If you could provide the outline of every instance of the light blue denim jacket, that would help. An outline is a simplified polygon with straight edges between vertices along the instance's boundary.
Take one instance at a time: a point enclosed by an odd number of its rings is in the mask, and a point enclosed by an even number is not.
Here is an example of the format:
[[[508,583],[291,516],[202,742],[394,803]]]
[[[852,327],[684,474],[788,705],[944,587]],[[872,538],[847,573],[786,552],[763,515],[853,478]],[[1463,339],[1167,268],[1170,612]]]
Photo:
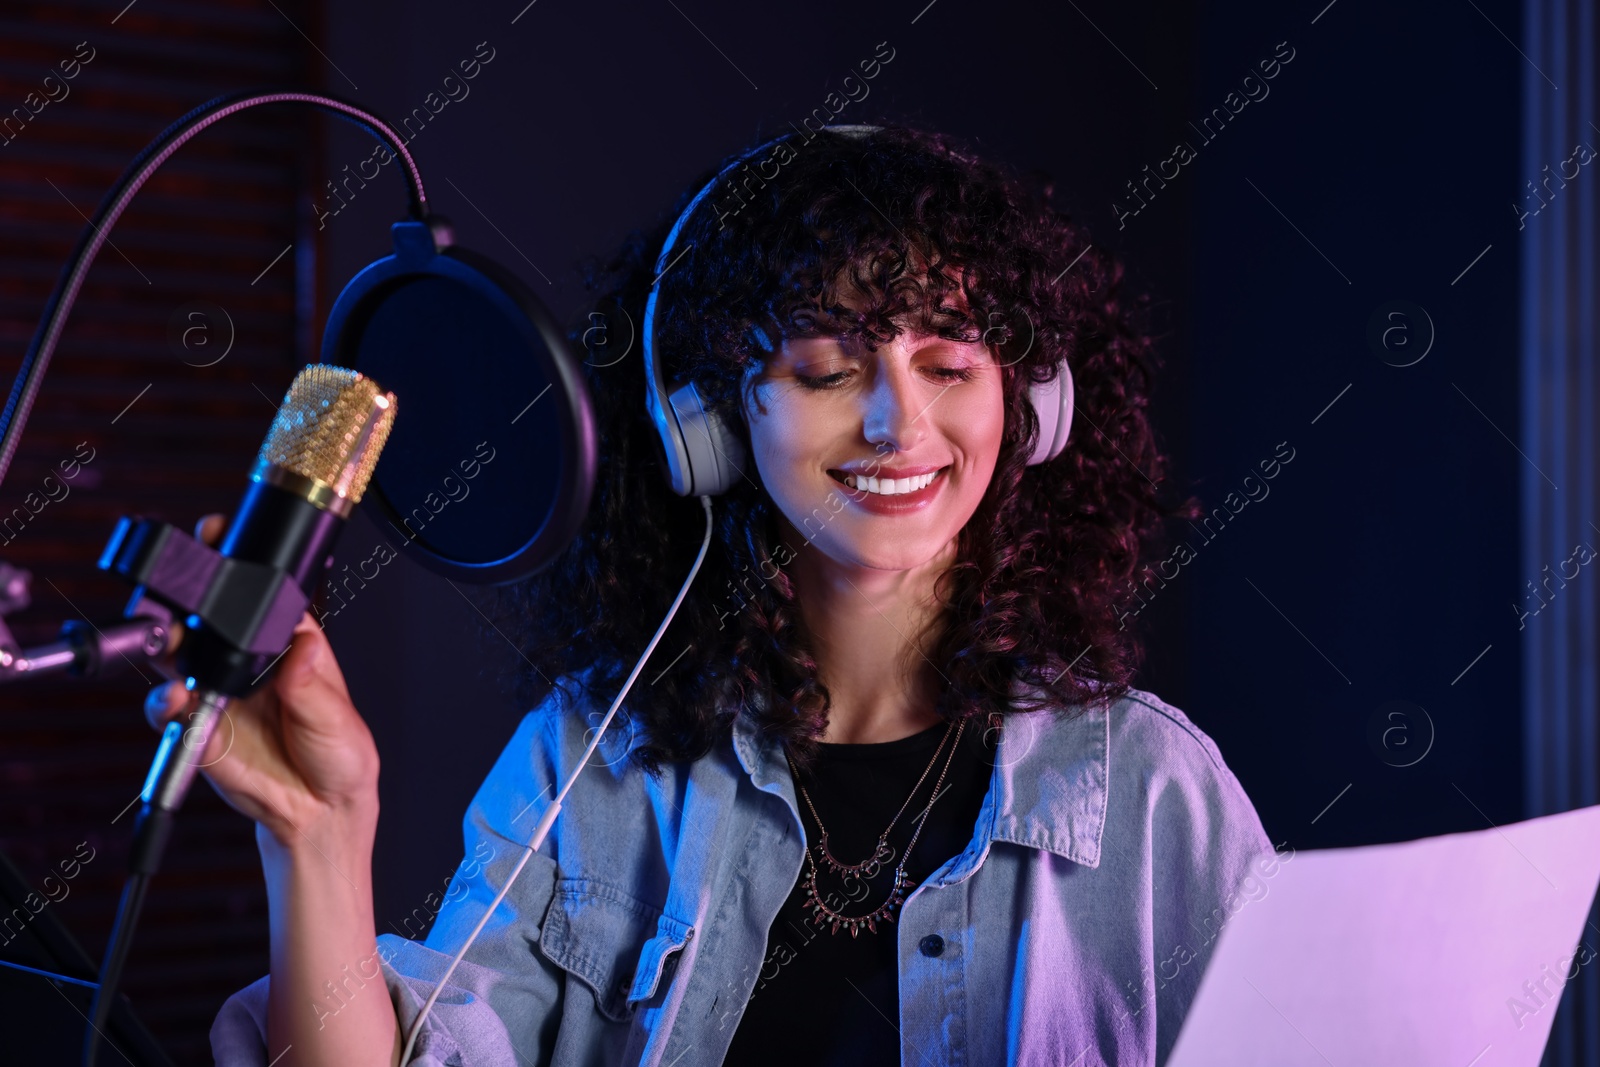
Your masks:
[[[1274,855],[1256,812],[1211,740],[1180,711],[1137,689],[1127,697],[1064,721],[1051,712],[1010,716],[991,743],[995,768],[970,844],[910,893],[887,934],[899,945],[899,1020],[903,1065],[1021,1064],[1060,1067],[1160,1065],[1171,1049],[1220,927],[1288,857]],[[410,1063],[438,1067],[579,1067],[624,1064],[679,1067],[720,1064],[757,979],[781,964],[766,954],[769,927],[800,873],[806,839],[782,749],[741,712],[728,739],[698,761],[670,766],[654,781],[624,759],[629,731],[620,714],[570,793],[543,848],[530,860],[435,1004]],[[463,819],[466,857],[424,943],[382,933],[377,962],[332,976],[318,1013],[324,1027],[338,1026],[338,1009],[353,996],[388,995],[405,1029],[507,876],[546,805],[579,759],[610,699],[575,687],[570,705],[557,694],[526,716],[476,795]],[[265,1067],[266,977],[226,1001],[210,1032],[217,1067]],[[930,957],[921,948],[930,933],[943,938],[943,952]]]

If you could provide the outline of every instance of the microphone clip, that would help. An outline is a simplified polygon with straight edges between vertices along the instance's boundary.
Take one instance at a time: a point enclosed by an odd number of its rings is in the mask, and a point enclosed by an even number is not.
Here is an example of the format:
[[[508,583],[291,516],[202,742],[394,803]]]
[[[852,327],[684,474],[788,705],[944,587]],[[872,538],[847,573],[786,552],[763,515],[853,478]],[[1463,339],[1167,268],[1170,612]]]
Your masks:
[[[132,618],[143,598],[150,597],[189,620],[197,618],[225,644],[247,655],[277,656],[290,642],[295,628],[309,604],[309,598],[290,572],[262,563],[229,557],[168,523],[150,519],[121,517],[98,561],[98,568],[115,573],[137,587],[125,614]]]

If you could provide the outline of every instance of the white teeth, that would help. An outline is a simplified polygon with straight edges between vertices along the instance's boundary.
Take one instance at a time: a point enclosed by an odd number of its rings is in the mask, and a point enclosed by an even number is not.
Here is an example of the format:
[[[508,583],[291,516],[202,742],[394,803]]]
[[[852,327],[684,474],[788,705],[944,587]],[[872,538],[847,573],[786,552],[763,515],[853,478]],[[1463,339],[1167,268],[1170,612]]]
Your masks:
[[[845,475],[845,484],[852,489],[861,489],[877,495],[897,495],[915,492],[927,487],[937,476],[938,472],[931,472],[926,474],[899,479],[879,478],[849,474]]]

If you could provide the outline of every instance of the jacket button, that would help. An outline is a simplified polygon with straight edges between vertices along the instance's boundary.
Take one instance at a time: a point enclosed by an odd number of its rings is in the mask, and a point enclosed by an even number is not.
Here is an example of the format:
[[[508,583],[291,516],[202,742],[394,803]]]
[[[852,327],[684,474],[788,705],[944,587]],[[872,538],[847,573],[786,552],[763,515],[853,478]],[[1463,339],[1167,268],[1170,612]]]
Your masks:
[[[921,941],[919,947],[922,954],[929,957],[937,957],[941,955],[945,946],[943,938],[936,934],[931,934],[924,937]]]

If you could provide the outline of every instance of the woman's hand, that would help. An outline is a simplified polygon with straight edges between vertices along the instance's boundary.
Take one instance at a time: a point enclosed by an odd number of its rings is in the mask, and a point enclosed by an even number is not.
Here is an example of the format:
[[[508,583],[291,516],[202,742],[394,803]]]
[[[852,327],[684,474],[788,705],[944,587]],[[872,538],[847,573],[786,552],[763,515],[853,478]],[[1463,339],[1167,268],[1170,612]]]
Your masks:
[[[283,848],[292,850],[315,827],[332,824],[376,824],[379,759],[370,730],[350,700],[346,683],[323,630],[307,611],[295,629],[290,647],[278,662],[268,682],[247,697],[231,700],[214,728],[199,761],[200,770],[229,805],[265,828]],[[147,719],[159,732],[169,720],[189,714],[193,701],[178,673],[174,656],[182,637],[182,627],[175,622],[165,658],[156,665],[173,680],[151,691],[145,705]],[[196,537],[213,546],[220,540],[227,524],[223,515],[208,515],[197,524]]]

